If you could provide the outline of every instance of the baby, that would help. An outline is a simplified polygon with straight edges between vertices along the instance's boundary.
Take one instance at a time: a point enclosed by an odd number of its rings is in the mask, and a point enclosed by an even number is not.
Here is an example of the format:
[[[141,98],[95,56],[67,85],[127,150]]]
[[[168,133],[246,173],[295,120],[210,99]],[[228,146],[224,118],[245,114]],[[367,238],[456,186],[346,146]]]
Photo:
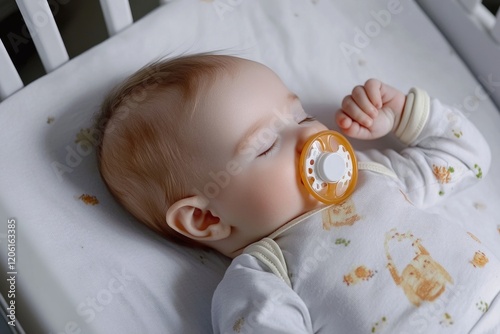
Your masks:
[[[334,119],[345,135],[361,139],[375,139],[392,133],[408,146],[402,150],[356,152],[359,170],[356,190],[346,201],[337,205],[324,205],[311,196],[300,181],[299,158],[307,138],[327,128],[305,112],[299,100],[270,69],[259,63],[234,57],[202,54],[154,63],[138,71],[108,96],[96,126],[104,134],[98,150],[99,169],[106,184],[116,199],[140,221],[161,234],[185,244],[211,248],[233,259],[212,300],[212,320],[214,333],[435,333],[500,333],[500,261],[473,235],[461,229],[459,225],[422,210],[477,181],[487,172],[490,160],[488,145],[479,132],[458,110],[445,106],[414,87],[407,96],[375,78],[356,88],[345,98]]]

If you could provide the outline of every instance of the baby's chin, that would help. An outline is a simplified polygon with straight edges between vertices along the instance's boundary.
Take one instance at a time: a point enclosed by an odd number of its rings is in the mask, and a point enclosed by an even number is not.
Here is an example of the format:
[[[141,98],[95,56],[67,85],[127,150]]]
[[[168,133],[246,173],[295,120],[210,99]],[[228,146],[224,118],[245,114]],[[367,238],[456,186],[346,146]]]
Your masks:
[[[322,202],[317,200],[317,199],[312,198],[311,201],[312,202],[310,207],[307,208],[306,212],[307,212],[321,208],[326,206],[326,204]]]
[[[284,223],[286,224],[292,221],[296,220],[300,220],[302,216],[304,216],[308,214],[313,211],[317,210],[325,206],[325,204],[319,201],[315,200],[315,205],[312,205],[307,207],[296,215]]]
[[[304,205],[302,209],[294,218],[291,219],[293,220],[301,216],[310,212],[326,206],[327,205],[323,203],[312,196],[308,194],[308,195],[309,196],[304,199]]]

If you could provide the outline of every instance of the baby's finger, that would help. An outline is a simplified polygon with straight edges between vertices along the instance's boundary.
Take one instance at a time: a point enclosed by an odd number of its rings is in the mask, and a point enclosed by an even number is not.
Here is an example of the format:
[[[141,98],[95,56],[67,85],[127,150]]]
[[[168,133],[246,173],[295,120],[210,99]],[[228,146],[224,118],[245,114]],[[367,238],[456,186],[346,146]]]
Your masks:
[[[366,91],[365,92],[365,87],[361,86],[357,86],[353,89],[352,93],[352,97],[353,99],[360,108],[372,118],[374,118],[377,116],[378,112],[377,108],[373,105],[372,101],[369,98]]]
[[[370,131],[366,128],[362,126],[358,123],[357,122],[353,122],[348,128],[342,128],[342,132],[346,135],[353,138],[365,140],[368,139],[372,139],[372,137]]]
[[[352,119],[341,110],[339,110],[336,114],[335,118],[336,120],[337,125],[342,129],[349,129],[353,123]]]
[[[364,86],[369,99],[374,106],[379,109],[382,108],[383,104],[381,90],[382,86],[382,82],[376,79],[370,79],[366,81]]]
[[[342,111],[356,122],[357,122],[366,127],[370,127],[372,125],[373,121],[368,114],[365,113],[356,103],[350,95],[344,98],[342,102]]]

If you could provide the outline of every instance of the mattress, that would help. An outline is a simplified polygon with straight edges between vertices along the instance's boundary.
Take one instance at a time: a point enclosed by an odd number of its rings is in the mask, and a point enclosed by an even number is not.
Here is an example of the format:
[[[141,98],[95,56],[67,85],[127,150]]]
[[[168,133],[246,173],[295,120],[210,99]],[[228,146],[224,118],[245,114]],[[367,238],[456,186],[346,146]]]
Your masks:
[[[414,1],[405,0],[328,1],[324,0],[225,1],[174,0],[167,2],[125,30],[77,57],[0,103],[0,138],[4,144],[0,149],[0,218],[3,224],[0,233],[1,269],[8,273],[7,246],[7,221],[15,220],[16,248],[16,316],[27,332],[94,333],[211,333],[210,306],[212,294],[229,263],[228,259],[214,252],[185,248],[163,239],[139,224],[111,198],[98,174],[92,141],[87,135],[92,119],[107,91],[127,76],[152,60],[189,53],[214,51],[259,61],[272,68],[301,99],[307,111],[334,129],[333,115],[345,95],[372,76],[405,91],[414,85],[426,89],[430,95],[462,110],[481,130],[491,145],[493,159],[490,172],[482,182],[432,210],[463,225],[500,255],[500,173],[500,131],[500,114],[479,84],[444,38]],[[372,142],[352,141],[357,149],[389,147],[398,148],[399,144],[391,136]],[[5,298],[9,285],[2,279],[0,286]]]

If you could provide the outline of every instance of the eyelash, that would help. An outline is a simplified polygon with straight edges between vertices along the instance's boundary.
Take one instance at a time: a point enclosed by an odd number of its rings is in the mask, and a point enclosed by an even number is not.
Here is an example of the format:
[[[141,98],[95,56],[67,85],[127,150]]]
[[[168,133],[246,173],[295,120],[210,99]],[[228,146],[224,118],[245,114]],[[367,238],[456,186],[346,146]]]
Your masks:
[[[301,124],[305,122],[311,122],[316,120],[316,118],[312,116],[308,115],[303,119],[303,120],[298,123]]]
[[[276,140],[268,149],[259,155],[259,157],[268,155],[277,148],[278,140]],[[298,123],[301,124],[305,122],[311,122],[316,120],[316,118],[312,116],[308,115],[303,119],[303,120]]]
[[[277,146],[278,140],[276,140],[267,150],[259,155],[259,157],[264,156],[266,156],[272,152]]]

